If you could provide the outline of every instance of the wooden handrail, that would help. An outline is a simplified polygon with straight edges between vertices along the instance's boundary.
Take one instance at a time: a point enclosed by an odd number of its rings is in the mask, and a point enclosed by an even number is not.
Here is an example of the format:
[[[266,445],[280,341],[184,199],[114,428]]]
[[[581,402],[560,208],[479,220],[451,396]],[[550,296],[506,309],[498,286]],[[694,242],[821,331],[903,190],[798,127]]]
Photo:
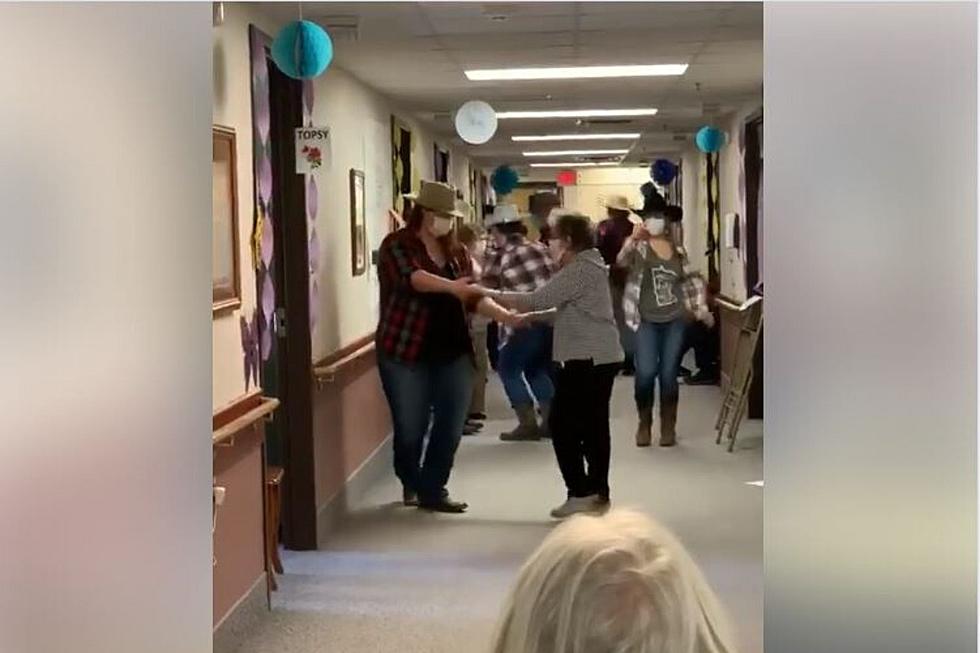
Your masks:
[[[260,420],[271,414],[281,404],[278,399],[270,397],[262,397],[257,406],[217,429],[213,430],[212,439],[212,445],[221,445],[233,439],[235,435]]]
[[[373,340],[346,355],[334,361],[329,364],[316,366],[312,369],[318,387],[322,387],[322,383],[330,383],[334,381],[339,371],[351,363],[373,352],[375,348],[375,344]]]

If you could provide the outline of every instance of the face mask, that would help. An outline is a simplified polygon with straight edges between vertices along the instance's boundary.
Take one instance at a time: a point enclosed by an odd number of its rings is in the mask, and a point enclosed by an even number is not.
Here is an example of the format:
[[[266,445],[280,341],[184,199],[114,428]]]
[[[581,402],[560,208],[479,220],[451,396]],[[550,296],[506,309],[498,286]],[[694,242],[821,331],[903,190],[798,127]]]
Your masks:
[[[661,218],[647,218],[644,222],[644,227],[650,234],[655,236],[662,235],[665,230],[665,220]]]
[[[432,225],[430,228],[431,233],[436,237],[442,237],[447,235],[452,229],[454,225],[454,221],[449,218],[444,218],[436,215],[433,219]]]

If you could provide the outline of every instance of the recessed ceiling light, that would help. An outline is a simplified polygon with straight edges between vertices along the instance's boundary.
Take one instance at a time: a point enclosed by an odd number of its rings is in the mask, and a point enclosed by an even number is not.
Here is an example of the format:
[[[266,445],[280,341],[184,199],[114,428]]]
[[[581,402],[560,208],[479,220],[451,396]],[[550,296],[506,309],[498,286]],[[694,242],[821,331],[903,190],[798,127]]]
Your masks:
[[[579,110],[557,110],[497,112],[497,119],[543,118],[574,118],[607,117],[650,116],[656,115],[658,111],[656,108],[637,108],[633,109],[601,109]]]
[[[553,151],[530,151],[521,153],[526,157],[553,156],[572,156],[595,155],[620,155],[629,153],[629,149],[596,149],[594,150],[575,150]]]
[[[540,135],[512,136],[512,141],[519,142],[542,141],[563,141],[586,140],[634,140],[640,138],[641,133],[621,133],[617,134],[572,134]]]
[[[687,64],[668,64],[666,65],[627,65],[560,67],[544,67],[472,70],[465,71],[466,78],[473,81],[565,79],[614,78],[630,77],[673,76],[683,75],[688,68]]]
[[[585,167],[608,166],[616,166],[620,165],[619,162],[610,161],[608,162],[578,162],[556,163],[532,163],[528,165],[531,167],[549,168],[558,167]]]

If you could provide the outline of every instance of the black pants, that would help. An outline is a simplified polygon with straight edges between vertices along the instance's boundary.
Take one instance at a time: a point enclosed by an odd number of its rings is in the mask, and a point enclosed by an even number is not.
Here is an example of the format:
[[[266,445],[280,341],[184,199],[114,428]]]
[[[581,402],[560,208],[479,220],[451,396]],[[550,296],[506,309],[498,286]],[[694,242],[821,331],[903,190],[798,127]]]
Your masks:
[[[710,328],[701,321],[694,321],[687,326],[684,349],[681,357],[690,349],[694,348],[695,362],[699,372],[706,374],[717,374],[719,366],[720,338],[717,317],[714,326]]]
[[[489,322],[487,330],[487,345],[488,353],[491,369],[498,370],[499,350],[499,328],[497,322]]]
[[[614,381],[621,367],[620,363],[594,365],[591,360],[566,362],[556,370],[556,387],[549,422],[556,458],[570,497],[583,497],[596,494],[609,499],[610,424],[610,401]]]

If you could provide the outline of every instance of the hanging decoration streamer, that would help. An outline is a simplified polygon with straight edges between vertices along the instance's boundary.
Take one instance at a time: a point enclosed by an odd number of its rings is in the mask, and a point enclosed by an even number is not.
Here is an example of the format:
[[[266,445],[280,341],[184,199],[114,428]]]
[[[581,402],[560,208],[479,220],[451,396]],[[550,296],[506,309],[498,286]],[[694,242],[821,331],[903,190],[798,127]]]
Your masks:
[[[306,211],[308,226],[308,248],[310,277],[309,282],[309,315],[311,336],[316,326],[318,321],[319,304],[318,281],[320,267],[320,241],[317,233],[318,189],[314,175],[310,174],[307,177],[306,202]],[[304,122],[306,126],[312,126],[315,97],[314,86],[312,80],[306,80],[303,85],[304,111]]]
[[[295,79],[307,80],[318,76],[326,70],[333,58],[333,44],[327,32],[317,24],[305,19],[288,23],[279,33],[272,45],[271,51],[272,57],[277,66],[284,74]]]
[[[500,195],[506,195],[513,191],[519,184],[519,175],[514,169],[505,165],[501,165],[492,173],[491,180],[491,184],[495,192]]]

